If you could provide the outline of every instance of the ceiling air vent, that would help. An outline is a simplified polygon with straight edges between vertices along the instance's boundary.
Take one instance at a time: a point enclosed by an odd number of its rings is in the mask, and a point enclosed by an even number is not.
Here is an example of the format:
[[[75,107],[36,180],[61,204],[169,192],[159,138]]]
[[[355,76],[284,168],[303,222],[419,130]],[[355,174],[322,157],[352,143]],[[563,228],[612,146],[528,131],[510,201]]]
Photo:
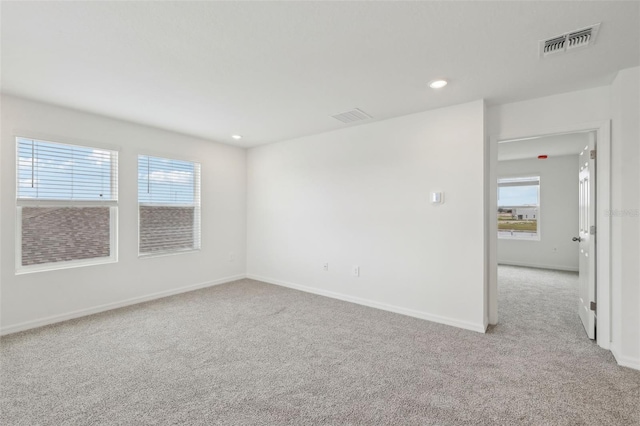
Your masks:
[[[559,52],[564,51],[566,39],[566,36],[563,36],[544,41],[544,48],[543,53],[545,57],[550,54]]]
[[[592,28],[585,29],[570,33],[567,37],[567,50],[579,47],[588,45],[594,33]]]
[[[540,41],[539,45],[540,49],[540,57],[545,57],[553,54],[566,52],[573,49],[589,46],[594,43],[600,26],[600,23],[593,25],[544,40]]]
[[[350,123],[358,121],[365,120],[372,118],[372,117],[359,109],[356,108],[352,110],[340,113],[332,116],[334,118],[344,123]]]

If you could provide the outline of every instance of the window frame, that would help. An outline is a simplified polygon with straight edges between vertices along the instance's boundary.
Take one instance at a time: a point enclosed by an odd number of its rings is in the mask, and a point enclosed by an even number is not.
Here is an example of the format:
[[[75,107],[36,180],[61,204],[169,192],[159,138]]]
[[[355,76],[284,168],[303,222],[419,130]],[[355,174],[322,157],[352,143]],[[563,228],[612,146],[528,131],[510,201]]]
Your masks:
[[[531,173],[512,175],[499,176],[497,180],[497,198],[498,202],[496,206],[496,214],[497,214],[497,209],[503,207],[515,209],[515,208],[530,207],[532,206],[501,206],[499,200],[501,181],[513,179],[530,179],[530,181],[537,180],[538,184],[537,199],[538,197],[536,208],[537,208],[536,221],[536,235],[532,236],[501,235],[497,215],[496,216],[497,226],[497,238],[500,240],[527,241],[532,241],[537,242],[541,241],[541,202],[542,180],[540,172]],[[517,185],[508,185],[511,186],[519,186]],[[537,185],[529,185],[533,187]],[[522,186],[529,186],[527,185],[519,185]]]
[[[143,152],[139,152],[136,157],[136,163],[137,177],[136,181],[137,201],[137,250],[139,259],[151,258],[169,256],[187,254],[201,251],[202,245],[202,224],[201,220],[202,214],[202,192],[201,188],[202,176],[201,172],[202,166],[200,162],[190,159],[172,155]],[[152,202],[140,202],[139,186],[140,184],[140,174],[139,163],[141,157],[147,157],[161,160],[176,161],[192,163],[194,167],[194,176],[193,189],[194,203],[176,203],[172,204]],[[194,247],[190,248],[182,248],[166,250],[161,250],[145,253],[141,253],[141,236],[140,207],[194,207]]]
[[[118,262],[118,230],[119,196],[118,192],[119,172],[118,174],[119,152],[118,147],[93,142],[70,140],[66,142],[59,142],[61,138],[38,135],[32,135],[28,133],[13,134],[15,158],[14,166],[15,190],[14,198],[15,202],[15,243],[14,247],[15,259],[15,274],[19,275],[40,272],[114,263]],[[113,199],[105,200],[75,200],[53,199],[33,199],[19,198],[20,172],[19,163],[20,159],[19,144],[19,139],[24,139],[68,146],[109,151],[110,155],[110,179],[111,193],[116,195]],[[52,262],[29,265],[22,265],[22,211],[24,207],[109,207],[110,216],[109,223],[109,256],[56,262]]]

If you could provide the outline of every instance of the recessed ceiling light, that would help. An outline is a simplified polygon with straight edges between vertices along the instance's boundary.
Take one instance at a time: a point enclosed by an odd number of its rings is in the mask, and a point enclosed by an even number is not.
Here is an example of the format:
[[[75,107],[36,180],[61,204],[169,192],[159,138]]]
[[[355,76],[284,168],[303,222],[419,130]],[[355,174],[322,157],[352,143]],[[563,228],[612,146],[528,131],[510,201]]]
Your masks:
[[[432,89],[437,89],[442,88],[447,85],[448,82],[446,80],[442,79],[438,79],[430,82],[429,85]]]
[[[237,134],[233,134],[235,135],[232,135],[232,138],[236,140],[238,140],[242,139],[242,136]]]

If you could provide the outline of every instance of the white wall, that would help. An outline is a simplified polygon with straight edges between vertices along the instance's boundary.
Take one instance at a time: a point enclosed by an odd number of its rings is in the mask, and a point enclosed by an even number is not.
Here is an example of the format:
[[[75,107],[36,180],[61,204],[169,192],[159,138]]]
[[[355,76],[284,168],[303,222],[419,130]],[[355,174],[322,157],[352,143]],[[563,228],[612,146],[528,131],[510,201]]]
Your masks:
[[[2,96],[1,169],[1,246],[0,276],[2,283],[1,326],[5,333],[100,310],[126,303],[183,290],[189,286],[206,285],[245,276],[246,216],[246,150],[104,117],[7,96]],[[119,147],[119,263],[19,275],[15,275],[15,136],[19,134],[62,142],[68,141],[98,146]],[[202,249],[198,252],[169,256],[139,259],[137,255],[137,156],[140,152],[198,161],[202,164]],[[236,262],[229,262],[229,252],[235,253]]]
[[[493,154],[497,156],[497,140],[549,134],[582,128],[590,128],[595,124],[611,121],[611,188],[610,195],[611,209],[615,211],[633,211],[638,208],[639,165],[638,154],[640,136],[638,128],[640,113],[638,102],[640,95],[638,86],[640,69],[637,67],[620,72],[611,86],[567,93],[515,103],[494,106],[488,111]],[[638,268],[640,261],[638,217],[633,214],[613,217],[603,210],[602,204],[599,200],[598,224],[611,223],[611,271],[598,270],[598,280],[609,279],[611,284],[611,300],[605,307],[600,300],[598,310],[611,308],[611,330],[599,326],[599,343],[608,346],[608,342],[600,342],[601,335],[610,335],[611,349],[620,364],[640,369],[640,275]],[[497,319],[497,295],[492,291],[490,295],[490,306],[491,322]],[[495,278],[492,277],[491,288],[495,289]],[[599,164],[603,164],[599,155]]]
[[[492,106],[488,110],[487,117],[490,141],[489,152],[490,157],[495,159],[498,155],[498,141],[526,137],[547,135],[560,133],[607,122],[610,118],[609,86],[604,86],[591,89],[560,94],[524,101]],[[496,269],[490,269],[491,276],[489,281],[489,307],[490,323],[494,324],[498,322],[497,289],[497,273]],[[489,247],[490,265],[497,263],[497,237]],[[496,183],[489,195],[491,205],[497,205],[497,198]]]
[[[132,301],[192,285],[222,281],[248,273],[253,277],[480,331],[487,322],[483,288],[490,273],[490,322],[497,322],[496,275],[482,257],[489,246],[490,265],[497,257],[496,240],[486,241],[495,231],[493,208],[486,205],[484,193],[489,192],[489,206],[495,206],[495,191],[484,183],[494,180],[497,140],[548,134],[612,120],[613,179],[612,208],[623,212],[638,209],[639,191],[638,68],[622,71],[610,86],[491,107],[485,115],[482,101],[407,116],[251,149],[246,164],[244,150],[138,125],[10,97],[2,97],[0,235],[1,323],[5,332]],[[14,134],[22,130],[47,138],[120,146],[120,263],[16,276],[14,272],[15,193]],[[136,198],[136,176],[136,155],[141,152],[195,159],[203,163],[203,249],[198,253],[148,259],[137,259]],[[640,258],[638,217],[632,214],[612,217],[612,348],[620,363],[640,368]],[[445,190],[445,205],[430,206],[428,196],[432,190]],[[486,127],[491,137],[488,157],[483,149]],[[361,266],[360,278],[349,275],[352,264]],[[236,254],[236,263],[228,262],[231,250]],[[322,271],[322,263],[329,262],[329,272]],[[247,266],[243,262],[247,242]]]
[[[476,102],[406,116],[250,149],[248,156],[248,276],[258,279],[289,286],[479,331],[484,331],[485,224],[484,185],[485,180],[484,133],[484,103]],[[444,191],[444,205],[430,205],[430,191]],[[360,277],[351,276],[351,265],[360,265]],[[322,271],[324,262],[329,262],[329,272]]]
[[[523,101],[493,106],[489,108],[488,114],[490,135],[497,136],[502,140],[522,137],[537,136],[562,132],[570,126],[583,123],[592,123],[610,119],[609,86],[603,86],[591,89],[571,92]]]
[[[619,362],[640,369],[640,218],[638,212],[640,208],[640,195],[638,191],[640,184],[640,108],[639,104],[640,92],[640,67],[624,70],[618,74],[611,88],[612,128],[612,184],[613,188],[611,201],[612,247],[612,304],[613,320],[612,349]]]
[[[574,271],[578,271],[578,245],[570,239],[578,235],[578,155],[551,157],[545,160],[532,159],[505,161],[498,161],[498,177],[529,176],[540,176],[541,181],[540,192],[540,216],[539,223],[541,240],[507,239],[498,239],[498,263],[505,264]]]

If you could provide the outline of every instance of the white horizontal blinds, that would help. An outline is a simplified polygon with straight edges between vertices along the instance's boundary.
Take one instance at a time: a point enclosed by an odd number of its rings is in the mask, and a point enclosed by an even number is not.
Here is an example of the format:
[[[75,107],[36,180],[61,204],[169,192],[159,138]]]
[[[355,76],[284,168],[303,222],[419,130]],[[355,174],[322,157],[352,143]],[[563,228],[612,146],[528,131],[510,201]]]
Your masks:
[[[509,178],[499,179],[498,184],[499,187],[526,186],[538,186],[540,182],[540,178],[537,176],[527,177]]]
[[[17,137],[16,141],[17,147],[17,171],[16,176],[19,237],[16,248],[17,268],[58,268],[70,263],[96,263],[114,259],[116,250],[115,219],[117,215],[117,178],[118,156],[116,151]]]
[[[64,144],[24,138],[17,138],[17,196],[18,200],[49,200],[113,202],[117,201],[117,152],[113,151],[82,146]]]
[[[140,254],[164,253],[191,250],[200,248],[200,165],[194,162],[141,155],[138,159],[139,234],[139,250]]]

